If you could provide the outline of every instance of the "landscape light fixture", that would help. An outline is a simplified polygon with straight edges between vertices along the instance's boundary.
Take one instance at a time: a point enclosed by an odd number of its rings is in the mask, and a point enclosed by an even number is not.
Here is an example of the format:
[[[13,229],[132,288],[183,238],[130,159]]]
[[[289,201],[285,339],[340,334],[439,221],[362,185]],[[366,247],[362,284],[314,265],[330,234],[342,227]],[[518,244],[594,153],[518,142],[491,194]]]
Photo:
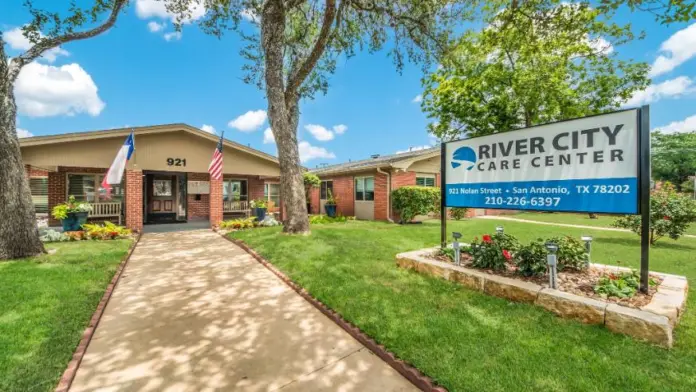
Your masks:
[[[452,234],[454,239],[453,243],[454,255],[454,262],[457,266],[461,265],[461,250],[459,240],[462,236],[463,235],[459,232],[453,232]]]
[[[591,262],[591,245],[593,238],[590,236],[582,236],[581,239],[585,244],[585,248],[587,255],[586,262],[585,264],[588,268]]]
[[[558,250],[558,245],[554,242],[546,242],[545,246],[548,252],[547,257],[547,262],[549,269],[549,286],[553,289],[557,289],[557,258],[556,254]]]
[[[504,230],[503,226],[498,226],[495,228],[496,234],[500,235],[504,234]]]

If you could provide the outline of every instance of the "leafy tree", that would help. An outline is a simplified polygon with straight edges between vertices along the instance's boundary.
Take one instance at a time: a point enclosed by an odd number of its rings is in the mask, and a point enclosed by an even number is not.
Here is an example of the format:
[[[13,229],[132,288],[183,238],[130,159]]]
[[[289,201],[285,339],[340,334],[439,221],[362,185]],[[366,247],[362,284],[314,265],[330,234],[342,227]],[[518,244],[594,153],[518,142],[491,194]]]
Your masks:
[[[655,19],[665,24],[680,22],[687,22],[696,19],[696,3],[692,0],[599,0],[600,9],[609,10],[614,10],[623,5],[628,6],[631,11],[640,11],[649,12],[655,15]]]
[[[657,180],[668,181],[676,185],[679,191],[687,191],[681,187],[690,177],[696,175],[696,131],[693,131],[685,133],[664,134],[659,132],[653,132],[652,137],[651,149],[652,155],[652,176]]]
[[[643,89],[649,84],[647,64],[621,60],[615,58],[614,48],[634,38],[629,26],[621,26],[608,22],[599,11],[584,3],[565,3],[558,0],[529,0],[518,4],[516,9],[506,8],[485,19],[487,26],[480,31],[465,33],[438,70],[424,80],[425,90],[423,108],[435,122],[430,125],[430,132],[444,139],[453,139],[463,134],[478,136],[554,121],[599,113],[617,108],[637,90]]]
[[[51,12],[35,8],[30,0],[24,2],[32,17],[31,21],[22,28],[24,36],[34,45],[25,52],[10,59],[5,52],[5,43],[0,32],[0,218],[0,259],[20,258],[38,254],[44,251],[35,222],[35,214],[28,182],[24,169],[16,129],[16,115],[17,109],[13,90],[15,82],[23,66],[32,62],[49,50],[70,42],[94,37],[110,29],[115,23],[119,14],[129,0],[94,0],[92,7],[82,8],[71,2],[68,15],[62,16],[57,12]],[[97,24],[104,13],[108,16],[103,22]]]
[[[281,174],[281,193],[286,209],[285,233],[307,233],[309,228],[302,174],[298,151],[297,132],[301,98],[311,99],[318,93],[326,93],[329,86],[329,76],[335,71],[337,59],[353,56],[358,50],[366,49],[371,53],[389,45],[389,52],[398,70],[409,60],[428,65],[443,51],[454,23],[469,14],[466,7],[475,0],[459,3],[455,0],[165,0],[167,9],[177,15],[178,29],[187,18],[192,5],[201,2],[208,11],[199,24],[205,32],[219,37],[229,29],[238,31],[247,44],[240,54],[248,61],[244,68],[246,82],[257,84],[266,94],[270,123],[277,145]],[[241,14],[251,19],[257,28],[249,30],[240,24]]]

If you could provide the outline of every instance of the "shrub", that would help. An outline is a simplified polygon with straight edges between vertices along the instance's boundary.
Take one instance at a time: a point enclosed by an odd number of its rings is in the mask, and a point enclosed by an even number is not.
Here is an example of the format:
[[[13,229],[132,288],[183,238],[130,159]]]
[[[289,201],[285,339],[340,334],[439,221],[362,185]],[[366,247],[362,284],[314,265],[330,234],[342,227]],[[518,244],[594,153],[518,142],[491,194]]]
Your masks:
[[[77,241],[86,240],[87,238],[84,231],[69,231],[64,233],[67,238],[68,241]]]
[[[474,267],[498,270],[506,270],[508,262],[512,260],[512,254],[519,246],[515,237],[505,234],[497,234],[493,236],[487,234],[482,236],[482,240],[479,242],[478,238],[475,238],[471,245],[470,253],[472,257],[472,264]]]
[[[439,211],[440,197],[440,188],[432,187],[410,186],[406,186],[397,189],[392,192],[392,204],[394,209],[398,211],[402,222],[409,222],[417,215],[424,215],[433,212]]]
[[[321,181],[319,177],[313,173],[305,172],[303,176],[304,185],[308,187],[318,187],[321,185]]]
[[[258,199],[252,200],[250,203],[250,207],[253,208],[262,208],[260,209],[268,208],[268,202],[266,199],[260,198]]]
[[[274,218],[270,216],[266,216],[266,218],[260,222],[259,221],[259,226],[268,227],[278,226],[282,224]]]
[[[82,226],[85,231],[84,238],[87,239],[87,238],[97,240],[107,240],[125,237],[131,235],[131,230],[108,221],[105,221],[103,225],[95,224],[85,224]]]
[[[355,217],[351,216],[343,216],[339,215],[333,218],[326,215],[310,215],[309,220],[310,224],[320,224],[335,223],[339,223],[346,222],[350,220],[355,220]]]
[[[332,189],[327,189],[327,198],[325,202],[325,206],[326,205],[332,206],[337,205],[338,200],[333,194],[331,190]]]
[[[254,227],[256,222],[256,217],[250,217],[248,218],[242,218],[224,221],[220,222],[220,229],[231,229],[240,230]]]
[[[67,241],[68,239],[67,235],[63,233],[57,231],[55,230],[50,229],[43,231],[43,232],[40,237],[41,242],[58,242]]]
[[[611,274],[600,277],[598,284],[594,286],[594,291],[601,296],[605,298],[609,297],[628,298],[633,297],[639,287],[640,275],[635,271],[615,274]]]
[[[545,241],[539,238],[522,247],[516,252],[515,256],[518,273],[524,276],[541,276],[547,273],[547,251],[545,245]]]
[[[464,208],[454,207],[450,209],[450,216],[457,221],[462,219],[466,216],[468,209],[469,208]]]
[[[59,220],[63,220],[67,218],[69,213],[80,212],[88,212],[92,211],[92,206],[87,203],[77,202],[74,196],[70,196],[67,203],[59,204],[53,207],[52,211],[52,215],[55,219]]]
[[[678,194],[671,185],[666,184],[663,189],[651,192],[650,204],[651,208],[650,219],[650,244],[653,244],[662,237],[667,236],[675,241],[684,234],[690,224],[696,220],[696,202],[688,196]],[[628,229],[639,235],[641,234],[641,216],[637,215],[627,215],[617,219],[612,225],[616,227]]]
[[[553,237],[547,240],[547,242],[555,242],[558,246],[557,256],[558,270],[560,271],[567,268],[577,270],[581,270],[586,268],[587,256],[586,250],[584,244],[579,239],[569,236],[565,236],[561,237]]]

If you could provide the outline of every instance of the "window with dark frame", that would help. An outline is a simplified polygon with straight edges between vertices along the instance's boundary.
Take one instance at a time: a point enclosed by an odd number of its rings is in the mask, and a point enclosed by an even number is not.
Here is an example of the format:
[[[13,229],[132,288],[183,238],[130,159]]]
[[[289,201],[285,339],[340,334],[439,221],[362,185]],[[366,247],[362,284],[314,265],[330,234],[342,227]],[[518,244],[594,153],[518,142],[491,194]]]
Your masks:
[[[111,192],[107,192],[101,185],[104,175],[100,174],[74,174],[70,173],[68,176],[68,196],[74,196],[77,201],[92,203],[107,202],[122,202],[124,198],[124,189],[123,185],[112,185]]]
[[[435,187],[435,177],[423,177],[417,176],[416,179],[416,184],[417,186],[430,187]]]
[[[233,179],[228,179],[223,181],[223,201],[248,201],[248,185],[247,180]]]
[[[374,177],[355,177],[355,201],[374,201]]]
[[[325,181],[321,181],[320,194],[320,199],[325,201],[328,197],[328,191],[331,191],[332,195],[333,193],[333,181],[331,180],[327,180]]]

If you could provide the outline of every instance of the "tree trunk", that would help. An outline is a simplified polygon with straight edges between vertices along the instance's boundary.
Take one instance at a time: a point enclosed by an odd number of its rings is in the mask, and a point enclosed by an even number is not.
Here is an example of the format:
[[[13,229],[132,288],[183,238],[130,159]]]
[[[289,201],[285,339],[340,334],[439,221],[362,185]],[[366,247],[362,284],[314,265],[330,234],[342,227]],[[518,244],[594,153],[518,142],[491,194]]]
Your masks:
[[[45,252],[43,245],[40,240],[35,218],[35,212],[28,181],[22,160],[16,129],[16,105],[13,92],[13,86],[9,79],[9,65],[5,54],[2,40],[0,40],[0,259],[12,259],[33,256]]]
[[[283,52],[285,23],[285,12],[282,0],[269,0],[264,3],[261,21],[261,41],[264,54],[265,66],[264,75],[268,105],[269,122],[277,144],[280,167],[280,191],[285,209],[285,218],[283,231],[287,233],[302,234],[309,233],[309,226],[304,185],[297,141],[297,127],[299,115],[299,98],[296,94],[287,98],[285,91]]]

